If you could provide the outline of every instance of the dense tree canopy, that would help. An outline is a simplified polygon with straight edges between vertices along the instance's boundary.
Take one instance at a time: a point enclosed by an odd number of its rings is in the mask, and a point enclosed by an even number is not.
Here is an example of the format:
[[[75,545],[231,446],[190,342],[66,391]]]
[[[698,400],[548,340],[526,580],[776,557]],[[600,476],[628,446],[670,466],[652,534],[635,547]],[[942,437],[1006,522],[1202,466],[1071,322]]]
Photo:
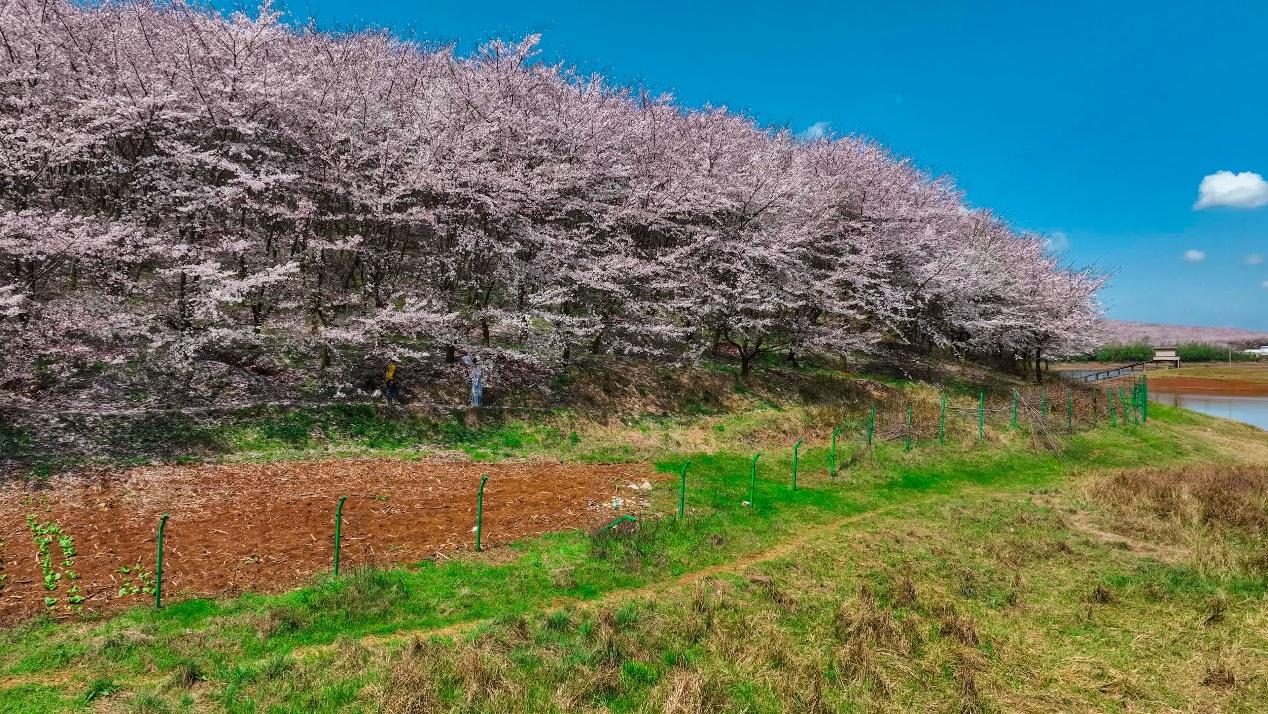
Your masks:
[[[333,34],[288,26],[267,8],[257,17],[216,15],[177,3],[81,5],[59,0],[6,0],[0,4],[0,380],[12,390],[31,384],[33,369],[127,363],[190,380],[203,365],[247,351],[306,356],[317,369],[347,351],[383,357],[480,351],[492,360],[555,361],[581,350],[687,359],[719,344],[732,346],[745,363],[767,349],[838,355],[889,340],[961,351],[1050,352],[1079,348],[1098,311],[1099,277],[1059,266],[1038,236],[1019,234],[986,212],[968,208],[956,189],[855,136],[805,141],[723,109],[694,110],[535,58],[535,40],[489,43],[467,58],[377,33]]]

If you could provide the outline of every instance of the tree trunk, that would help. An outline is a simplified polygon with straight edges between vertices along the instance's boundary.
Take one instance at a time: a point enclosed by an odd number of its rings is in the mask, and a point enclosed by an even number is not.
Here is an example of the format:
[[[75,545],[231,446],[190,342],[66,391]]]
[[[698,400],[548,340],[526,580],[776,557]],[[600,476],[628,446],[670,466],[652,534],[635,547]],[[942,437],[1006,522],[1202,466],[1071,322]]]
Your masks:
[[[1043,376],[1041,356],[1041,348],[1036,348],[1035,355],[1035,367],[1036,383],[1042,384],[1043,380]]]
[[[445,363],[453,363],[457,361],[456,354],[456,347],[451,344],[447,344],[445,350],[446,350],[445,359]]]

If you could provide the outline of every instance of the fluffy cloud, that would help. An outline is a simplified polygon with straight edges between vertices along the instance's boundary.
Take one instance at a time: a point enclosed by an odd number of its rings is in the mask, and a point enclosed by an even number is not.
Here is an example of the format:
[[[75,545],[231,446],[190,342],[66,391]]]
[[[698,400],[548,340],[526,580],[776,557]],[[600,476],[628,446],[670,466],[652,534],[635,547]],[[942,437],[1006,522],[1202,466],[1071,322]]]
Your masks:
[[[1070,241],[1068,235],[1062,231],[1053,231],[1045,237],[1045,245],[1048,251],[1055,253],[1062,253],[1069,249],[1070,245]]]
[[[822,139],[828,136],[831,130],[831,123],[824,121],[820,121],[813,124],[803,131],[800,135],[804,139],[812,141]]]
[[[1206,257],[1205,252],[1195,249],[1188,249],[1182,256],[1185,261],[1196,263],[1203,261]]]
[[[1255,266],[1263,264],[1265,259],[1263,254],[1253,253],[1247,255],[1243,261],[1248,265]]]
[[[1195,210],[1220,206],[1249,209],[1259,207],[1268,204],[1268,182],[1259,174],[1248,171],[1234,174],[1230,171],[1220,171],[1203,177],[1199,185],[1198,198],[1194,205]]]

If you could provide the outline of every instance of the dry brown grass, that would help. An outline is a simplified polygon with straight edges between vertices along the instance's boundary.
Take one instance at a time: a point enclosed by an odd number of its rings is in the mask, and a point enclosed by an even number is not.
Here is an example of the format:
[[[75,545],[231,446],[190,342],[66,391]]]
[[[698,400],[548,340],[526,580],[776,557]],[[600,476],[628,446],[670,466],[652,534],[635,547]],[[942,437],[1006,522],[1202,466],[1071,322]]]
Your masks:
[[[1115,471],[1087,482],[1082,494],[1090,508],[1101,511],[1107,533],[1080,513],[1071,521],[1099,540],[1119,538],[1126,547],[1165,562],[1185,562],[1207,576],[1240,572],[1255,575],[1268,572],[1268,556],[1258,544],[1268,533],[1268,468],[1262,466],[1209,464],[1178,467]]]
[[[1255,535],[1268,534],[1268,468],[1259,466],[1206,464],[1162,469],[1157,468],[1119,471],[1091,482],[1088,495],[1123,511],[1134,511],[1157,520],[1202,524],[1218,528],[1234,529]]]
[[[438,671],[442,658],[439,645],[414,639],[393,662],[387,673],[386,681],[379,691],[382,710],[387,714],[424,714],[442,709],[442,701],[439,689],[440,679]]]

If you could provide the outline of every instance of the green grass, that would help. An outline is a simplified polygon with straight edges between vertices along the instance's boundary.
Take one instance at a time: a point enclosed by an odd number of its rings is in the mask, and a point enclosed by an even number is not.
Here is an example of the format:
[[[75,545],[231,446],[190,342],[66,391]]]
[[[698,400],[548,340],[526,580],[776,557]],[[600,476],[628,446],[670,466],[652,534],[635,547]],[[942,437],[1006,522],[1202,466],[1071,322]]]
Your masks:
[[[1233,459],[1202,435],[1228,431],[1222,422],[1163,405],[1151,406],[1148,426],[1102,427],[1061,438],[1059,450],[1037,449],[1028,432],[989,425],[986,444],[962,436],[976,430],[976,415],[957,417],[952,443],[942,448],[926,437],[905,454],[901,442],[883,442],[863,451],[860,410],[753,399],[745,409],[707,415],[635,416],[596,425],[567,412],[536,421],[506,420],[471,429],[458,422],[386,415],[360,407],[289,413],[268,411],[218,428],[215,437],[239,458],[264,459],[351,452],[416,456],[432,450],[458,450],[483,461],[534,455],[579,462],[648,459],[671,478],[653,490],[653,507],[634,534],[555,533],[513,544],[496,559],[468,557],[389,570],[357,570],[281,594],[175,601],[161,611],[140,607],[106,620],[63,623],[37,621],[0,633],[0,702],[16,702],[14,711],[60,711],[126,700],[135,712],[219,708],[231,711],[373,709],[391,697],[383,688],[412,675],[357,643],[360,638],[483,621],[479,637],[532,636],[492,655],[466,650],[467,641],[426,645],[436,668],[423,689],[433,705],[467,710],[504,709],[518,711],[559,708],[561,677],[574,677],[576,667],[603,665],[604,679],[577,693],[577,702],[625,712],[664,698],[681,670],[731,668],[674,685],[731,708],[773,712],[809,703],[761,678],[750,681],[699,642],[645,630],[661,616],[634,602],[612,613],[611,621],[572,609],[615,592],[660,583],[771,548],[817,527],[861,515],[921,529],[949,508],[971,509],[978,500],[1052,489],[1090,469]],[[1209,577],[1177,568],[1123,567],[1098,571],[1098,581],[1116,592],[1163,592],[1169,597],[1209,597]],[[1003,608],[1015,598],[1006,572],[975,561],[980,552],[939,554],[938,558],[962,560],[930,574],[931,583],[963,571],[979,573],[965,588],[985,607]],[[791,443],[802,434],[823,434],[844,423],[838,462],[849,465],[837,479],[826,477],[827,438],[810,439],[800,454],[799,490],[790,491]],[[861,586],[844,568],[858,566],[822,552],[836,533],[806,543],[838,581],[817,586],[853,593]],[[935,659],[916,681],[936,693],[966,687],[956,661]],[[875,677],[820,662],[823,680],[793,671],[810,686],[858,688]],[[722,613],[739,623],[764,612],[783,624],[786,617],[753,602],[768,597],[732,579],[742,597]],[[1006,513],[991,520],[960,519],[953,527],[985,539],[997,538]],[[788,621],[791,653],[830,615]],[[689,458],[687,520],[677,521],[677,472]],[[900,555],[857,551],[852,525],[839,533],[851,558],[893,560]],[[658,644],[614,658],[625,630]],[[883,604],[889,602],[893,574],[863,573]],[[1254,579],[1215,585],[1239,597],[1263,597]],[[762,450],[752,507],[747,505],[751,456]],[[470,700],[469,687],[481,686],[505,700]],[[932,389],[906,387],[915,398],[937,400]],[[928,611],[919,615],[930,624],[947,613]]]
[[[1044,487],[1079,469],[1165,463],[1214,456],[1203,445],[1183,436],[1191,417],[1181,410],[1158,407],[1148,427],[1103,428],[1071,437],[1059,454],[1034,450],[1022,434],[1012,435],[992,449],[971,443],[935,448],[927,442],[904,454],[901,444],[882,443],[836,479],[826,478],[827,447],[803,447],[798,491],[790,491],[791,450],[767,447],[760,462],[753,507],[746,507],[751,452],[666,453],[655,462],[658,470],[676,475],[684,458],[692,459],[688,477],[688,519],[645,518],[634,536],[557,533],[513,544],[514,557],[497,565],[477,559],[424,563],[392,571],[360,570],[279,595],[249,595],[219,600],[197,599],[174,603],[160,612],[140,607],[100,623],[60,624],[37,622],[0,634],[0,673],[28,677],[70,671],[85,692],[100,681],[118,682],[125,690],[137,689],[128,682],[195,670],[226,703],[243,701],[237,692],[301,648],[359,638],[481,620],[503,622],[539,612],[556,602],[583,602],[611,592],[656,583],[768,548],[816,526],[854,515],[948,499],[967,489],[1015,492]],[[715,418],[713,432],[737,445],[764,435],[778,423],[809,417],[804,411],[769,409]],[[544,442],[520,426],[504,425],[483,431],[476,442],[513,449],[534,449]],[[324,683],[307,705],[334,708],[368,684],[363,676]],[[19,697],[35,712],[72,707],[75,697],[51,698],[49,690],[24,684],[2,692],[6,698]],[[677,510],[675,478],[654,490],[654,511],[668,514]],[[641,661],[621,670],[621,680],[651,686],[657,665]],[[624,426],[653,433],[675,427],[673,421],[647,419]],[[842,441],[842,460],[860,446]],[[762,693],[753,690],[751,705],[761,704]],[[563,438],[568,449],[578,446],[575,439]]]
[[[374,654],[349,639],[311,659],[268,666],[270,674],[245,676],[224,687],[237,709],[295,706],[302,683],[352,680],[366,684],[354,707],[400,711],[715,711],[1016,710],[1121,711],[1192,706],[1254,712],[1268,690],[1263,659],[1255,656],[1268,642],[1258,610],[1263,595],[1228,592],[1217,580],[1148,561],[1088,537],[1068,524],[1061,513],[1071,503],[1057,488],[990,490],[968,486],[959,493],[911,501],[862,523],[823,533],[789,555],[762,563],[746,574],[727,574],[651,598],[591,608],[569,606],[502,617],[459,639],[423,639]],[[1212,677],[1226,665],[1237,682],[1229,686]],[[1213,600],[1223,592],[1230,598],[1212,623]],[[1153,587],[1152,579],[1185,584],[1181,587]]]

